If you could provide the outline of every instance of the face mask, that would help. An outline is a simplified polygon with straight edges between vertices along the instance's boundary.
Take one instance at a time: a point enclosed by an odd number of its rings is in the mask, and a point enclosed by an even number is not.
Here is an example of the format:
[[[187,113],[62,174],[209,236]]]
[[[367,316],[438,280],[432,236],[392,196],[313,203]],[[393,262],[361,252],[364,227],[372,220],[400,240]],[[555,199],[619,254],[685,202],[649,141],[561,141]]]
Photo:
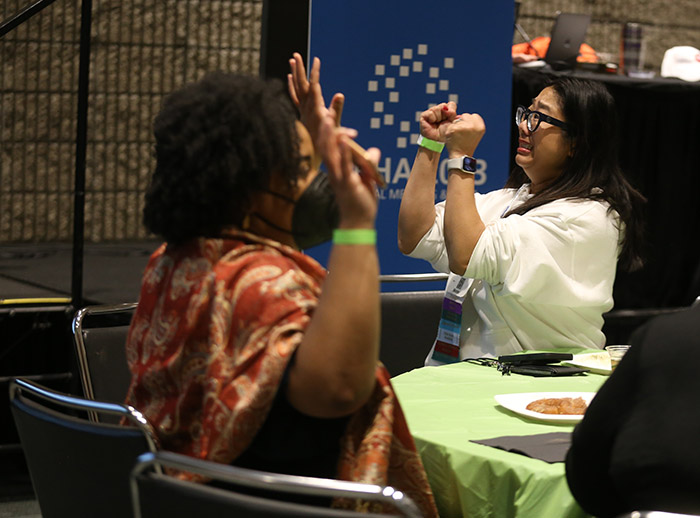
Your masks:
[[[295,242],[300,249],[307,249],[331,240],[333,231],[337,227],[339,220],[339,212],[334,193],[329,183],[327,175],[319,172],[296,201],[287,197],[271,191],[268,192],[291,203],[295,204],[292,220],[292,231],[284,229],[257,214],[253,215],[275,229],[292,235]]]

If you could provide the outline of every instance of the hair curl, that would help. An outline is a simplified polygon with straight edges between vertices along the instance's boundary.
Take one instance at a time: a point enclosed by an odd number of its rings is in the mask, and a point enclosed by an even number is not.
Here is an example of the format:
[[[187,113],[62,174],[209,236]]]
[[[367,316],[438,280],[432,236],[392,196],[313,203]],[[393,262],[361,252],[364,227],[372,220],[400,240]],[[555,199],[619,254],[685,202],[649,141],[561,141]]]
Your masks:
[[[571,198],[604,200],[609,203],[610,209],[617,212],[624,227],[624,233],[621,244],[620,265],[626,270],[634,270],[642,266],[641,251],[643,236],[643,206],[646,200],[626,179],[619,165],[619,137],[618,120],[614,100],[604,85],[598,82],[570,77],[561,77],[549,84],[557,94],[565,120],[570,129],[567,133],[573,147],[573,154],[566,163],[563,171],[553,183],[508,214],[523,214],[534,208],[558,199]],[[517,188],[530,180],[520,166],[516,166],[505,186]]]
[[[258,78],[231,73],[215,72],[170,94],[166,99],[154,123],[156,165],[146,196],[143,221],[149,231],[164,238],[169,243],[181,243],[195,237],[218,235],[225,226],[241,224],[253,192],[268,187],[271,174],[281,174],[293,185],[301,172],[297,133],[295,125],[296,112],[279,80],[266,81]]]

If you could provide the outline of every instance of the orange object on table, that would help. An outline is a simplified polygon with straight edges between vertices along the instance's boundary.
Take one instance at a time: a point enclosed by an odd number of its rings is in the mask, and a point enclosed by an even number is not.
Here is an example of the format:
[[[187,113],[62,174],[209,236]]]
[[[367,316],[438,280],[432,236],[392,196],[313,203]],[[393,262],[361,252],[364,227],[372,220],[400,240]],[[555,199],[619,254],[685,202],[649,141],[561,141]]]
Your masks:
[[[531,44],[526,42],[513,45],[512,48],[512,54],[524,54],[536,56],[544,58],[547,52],[551,39],[552,38],[543,36],[535,38],[531,41]],[[585,62],[594,63],[599,62],[595,51],[590,45],[583,43],[580,47],[577,59],[578,62]]]

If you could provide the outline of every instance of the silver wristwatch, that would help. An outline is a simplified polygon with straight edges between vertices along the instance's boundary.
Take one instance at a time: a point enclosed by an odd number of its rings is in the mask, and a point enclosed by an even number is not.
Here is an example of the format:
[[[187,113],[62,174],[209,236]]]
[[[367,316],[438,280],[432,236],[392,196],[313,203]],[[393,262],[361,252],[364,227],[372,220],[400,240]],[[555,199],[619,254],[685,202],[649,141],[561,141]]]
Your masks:
[[[447,164],[447,170],[454,169],[464,172],[472,174],[476,172],[477,166],[477,161],[475,158],[468,155],[465,155],[461,157],[448,159]]]

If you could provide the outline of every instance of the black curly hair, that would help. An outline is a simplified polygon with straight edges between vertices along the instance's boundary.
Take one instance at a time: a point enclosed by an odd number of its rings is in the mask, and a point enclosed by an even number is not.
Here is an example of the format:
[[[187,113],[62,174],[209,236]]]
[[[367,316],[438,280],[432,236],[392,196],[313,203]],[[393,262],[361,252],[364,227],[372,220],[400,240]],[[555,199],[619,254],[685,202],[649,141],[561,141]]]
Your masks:
[[[282,174],[293,186],[302,171],[298,148],[299,139],[295,124],[297,117],[296,111],[279,80],[266,81],[255,77],[229,73],[215,72],[170,94],[166,99],[154,123],[156,166],[145,199],[143,220],[147,229],[172,244],[182,243],[194,237],[218,235],[225,226],[242,224],[252,192],[268,187],[271,174]]]

